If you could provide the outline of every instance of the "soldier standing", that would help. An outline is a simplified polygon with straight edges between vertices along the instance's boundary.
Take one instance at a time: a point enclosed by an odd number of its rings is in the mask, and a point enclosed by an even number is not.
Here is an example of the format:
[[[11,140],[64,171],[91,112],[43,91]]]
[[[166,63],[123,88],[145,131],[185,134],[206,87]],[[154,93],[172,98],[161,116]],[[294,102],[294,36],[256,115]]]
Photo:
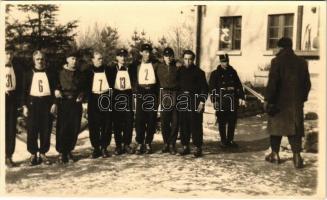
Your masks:
[[[60,71],[59,74],[59,80],[57,90],[55,90],[55,95],[57,99],[58,105],[57,129],[56,134],[56,149],[59,153],[59,157],[58,159],[59,163],[66,163],[70,161],[74,161],[74,158],[71,152],[74,150],[77,140],[80,129],[82,113],[82,102],[84,94],[83,92],[82,77],[81,72],[77,68],[77,56],[76,52],[69,52],[66,56],[66,63]]]
[[[237,119],[237,112],[239,106],[245,106],[245,97],[243,88],[237,73],[233,67],[229,65],[229,58],[227,54],[219,55],[220,63],[215,71],[211,73],[209,82],[209,86],[211,94],[211,100],[214,105],[218,122],[220,138],[222,147],[235,147],[239,146],[234,142],[234,135]]]
[[[177,109],[179,110],[180,116],[181,141],[183,148],[180,154],[182,155],[186,155],[190,153],[190,149],[189,145],[191,134],[192,136],[192,140],[195,147],[194,154],[195,157],[199,157],[202,156],[203,134],[203,129],[202,125],[204,108],[208,93],[208,85],[206,81],[205,74],[199,67],[194,64],[195,54],[190,50],[186,50],[183,54],[183,58],[184,64],[180,69],[178,75],[179,88],[179,92]]]
[[[126,153],[130,154],[134,153],[130,145],[132,141],[133,125],[134,118],[133,105],[133,97],[131,75],[131,67],[127,65],[126,60],[128,54],[127,50],[122,48],[117,50],[116,57],[117,63],[113,67],[113,74],[114,78],[113,99],[114,105],[113,109],[114,113],[114,132],[116,145],[115,154],[119,155],[126,152]]]
[[[176,108],[177,88],[178,90],[177,79],[177,69],[176,64],[174,58],[174,51],[170,47],[166,47],[163,52],[164,62],[158,65],[157,74],[159,80],[160,86],[160,90],[161,118],[161,127],[164,144],[162,151],[163,154],[169,152],[172,154],[177,154],[176,147],[176,142],[178,131],[179,126],[178,125],[178,112]]]
[[[111,141],[112,130],[111,93],[111,88],[113,84],[113,74],[111,69],[103,64],[103,58],[101,53],[94,51],[92,60],[93,64],[90,69],[86,73],[86,78],[88,105],[88,119],[90,139],[93,150],[91,157],[95,159],[101,156],[105,158],[109,157],[110,155],[107,149]]]
[[[51,164],[50,160],[47,158],[46,154],[49,150],[50,146],[50,141],[52,126],[53,118],[52,114],[56,113],[56,105],[54,99],[54,92],[57,82],[56,78],[55,73],[50,73],[49,69],[46,69],[45,65],[44,54],[40,51],[34,51],[33,56],[34,66],[32,70],[29,71],[24,74],[23,89],[24,94],[22,99],[23,111],[24,116],[27,116],[27,149],[31,154],[30,161],[30,165],[35,165],[42,162],[47,165]],[[38,148],[38,137],[40,140],[40,145]],[[39,151],[39,157],[36,156]]]
[[[308,64],[304,59],[297,56],[292,49],[292,39],[284,37],[279,40],[277,45],[280,51],[277,53],[276,57],[272,59],[269,74],[268,83],[266,88],[265,101],[265,106],[268,113],[268,124],[267,128],[270,138],[271,148],[272,152],[266,157],[266,161],[279,164],[280,163],[279,152],[282,136],[287,136],[293,153],[293,160],[295,168],[303,168],[303,160],[300,154],[302,149],[302,138],[304,135],[304,129],[303,108],[304,104],[307,100],[311,86],[310,77],[308,70]]]
[[[142,55],[141,63],[134,67],[133,68],[133,79],[135,83],[136,98],[136,116],[135,120],[136,132],[136,141],[137,143],[136,154],[141,154],[145,153],[148,154],[152,153],[152,146],[151,146],[156,128],[157,111],[158,103],[158,83],[157,79],[156,74],[157,65],[152,62],[151,57],[152,48],[150,44],[143,44],[141,48],[141,57]]]

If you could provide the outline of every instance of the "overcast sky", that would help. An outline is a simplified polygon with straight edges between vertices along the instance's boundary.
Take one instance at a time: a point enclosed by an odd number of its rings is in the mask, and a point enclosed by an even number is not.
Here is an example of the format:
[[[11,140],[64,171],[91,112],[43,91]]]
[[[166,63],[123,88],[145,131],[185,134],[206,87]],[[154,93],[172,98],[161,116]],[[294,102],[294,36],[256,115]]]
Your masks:
[[[89,26],[93,27],[96,22],[101,26],[108,25],[119,28],[118,29],[121,41],[125,42],[130,39],[135,29],[139,31],[144,30],[151,39],[152,41],[157,42],[162,35],[167,35],[168,30],[179,22],[185,20],[185,16],[190,15],[190,11],[193,7],[192,5],[174,4],[162,4],[153,2],[151,3],[122,3],[118,2],[114,3],[101,3],[83,2],[79,5],[73,4],[64,4],[60,5],[60,11],[58,14],[58,20],[63,23],[75,19],[79,20],[79,26],[77,30],[79,33],[83,33],[87,30]],[[182,10],[183,14],[180,14]]]

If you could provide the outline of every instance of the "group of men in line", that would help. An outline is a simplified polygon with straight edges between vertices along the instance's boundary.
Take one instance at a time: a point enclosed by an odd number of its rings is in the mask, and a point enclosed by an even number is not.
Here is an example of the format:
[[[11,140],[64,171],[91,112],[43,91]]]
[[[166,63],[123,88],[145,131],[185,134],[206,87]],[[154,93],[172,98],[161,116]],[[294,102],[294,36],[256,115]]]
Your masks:
[[[75,161],[72,151],[75,147],[80,129],[82,112],[82,103],[87,102],[89,137],[93,150],[91,157],[95,159],[101,157],[106,158],[111,156],[108,150],[113,132],[116,146],[114,154],[119,155],[124,153],[149,154],[153,153],[152,144],[156,129],[157,111],[160,104],[161,128],[163,140],[162,153],[186,155],[191,153],[190,142],[191,137],[194,147],[194,157],[202,157],[203,133],[202,121],[205,104],[210,91],[210,98],[216,110],[221,141],[220,145],[225,148],[238,146],[234,141],[234,135],[236,124],[238,107],[246,105],[243,87],[235,69],[229,65],[229,58],[227,54],[219,55],[220,63],[210,76],[209,85],[206,80],[205,73],[194,63],[195,55],[190,49],[183,52],[183,63],[182,67],[177,67],[174,57],[174,51],[168,47],[163,50],[163,62],[154,63],[151,58],[152,48],[150,44],[143,44],[140,51],[141,57],[140,63],[127,64],[128,51],[124,49],[118,49],[116,55],[116,64],[107,67],[103,62],[103,54],[94,50],[92,58],[92,64],[86,72],[81,72],[77,65],[78,55],[74,52],[68,52],[66,56],[66,63],[58,73],[50,73],[49,69],[45,67],[45,57],[41,51],[34,51],[33,56],[34,66],[29,71],[25,72],[20,81],[16,76],[18,70],[12,64],[12,54],[10,50],[6,51],[7,58],[6,67],[6,162],[7,166],[15,166],[12,158],[15,147],[17,108],[22,105],[24,115],[27,119],[27,150],[31,154],[30,165],[36,165],[42,163],[49,165],[51,160],[45,154],[49,151],[53,117],[57,112],[56,135],[56,149],[59,154],[58,163],[66,163]],[[275,147],[278,142],[275,136],[271,138],[275,145],[273,151],[266,160],[272,162],[279,162],[278,152]],[[176,147],[176,142],[179,131],[182,148],[178,153]],[[132,141],[134,122],[136,135],[136,148],[131,147]],[[281,84],[272,82],[269,75],[268,87],[277,90],[272,84]],[[276,101],[272,102],[268,97],[268,105],[276,105]],[[21,85],[23,93],[18,93],[16,88]],[[134,109],[134,99],[136,108]]]

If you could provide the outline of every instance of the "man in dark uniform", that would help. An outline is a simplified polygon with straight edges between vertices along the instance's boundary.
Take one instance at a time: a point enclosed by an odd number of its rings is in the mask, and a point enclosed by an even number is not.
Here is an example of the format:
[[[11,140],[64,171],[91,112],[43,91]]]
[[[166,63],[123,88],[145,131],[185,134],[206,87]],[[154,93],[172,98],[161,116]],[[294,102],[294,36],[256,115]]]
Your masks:
[[[158,82],[156,74],[157,65],[152,62],[151,57],[152,48],[150,44],[143,44],[141,48],[141,57],[142,55],[141,63],[133,67],[133,81],[135,82],[136,100],[136,116],[135,120],[136,132],[136,141],[137,143],[136,154],[141,154],[145,153],[148,154],[152,153],[152,146],[151,146],[156,128],[157,111],[158,103],[158,99],[157,101],[159,91]]]
[[[24,116],[27,116],[27,149],[31,154],[30,161],[30,165],[35,165],[42,162],[47,165],[51,164],[51,163],[45,154],[49,151],[50,145],[50,141],[52,126],[53,118],[52,114],[54,114],[56,110],[56,105],[54,99],[54,91],[57,83],[57,79],[55,73],[51,73],[45,66],[44,59],[44,54],[40,51],[34,51],[33,56],[34,65],[33,69],[25,73],[24,77],[23,86],[23,90],[24,94],[22,99],[23,111]],[[38,137],[40,140],[40,147],[38,147]],[[40,154],[38,159],[37,155],[38,151]]]
[[[177,154],[176,147],[176,142],[178,131],[179,126],[178,125],[178,112],[176,108],[177,88],[178,90],[177,79],[177,69],[174,58],[174,53],[172,48],[168,47],[163,50],[164,63],[158,64],[157,75],[159,80],[160,86],[160,90],[161,118],[161,127],[164,144],[162,151],[162,153],[170,152],[172,154]]]
[[[127,65],[126,60],[128,54],[127,50],[122,48],[117,50],[116,57],[117,63],[113,67],[113,76],[115,81],[113,87],[113,100],[114,104],[113,108],[114,116],[114,132],[116,145],[115,154],[118,155],[125,153],[131,154],[134,153],[130,145],[132,141],[133,125],[134,118],[133,105],[133,97],[131,75],[131,67]]]
[[[268,83],[266,88],[265,101],[265,107],[268,113],[268,123],[267,130],[270,135],[271,148],[272,152],[266,157],[266,161],[279,164],[280,160],[279,155],[278,156],[282,136],[287,136],[293,153],[293,160],[295,168],[303,168],[303,160],[300,154],[302,147],[302,138],[304,135],[304,129],[303,108],[304,104],[307,100],[311,86],[310,77],[308,70],[308,64],[304,59],[297,56],[292,49],[292,40],[289,38],[281,38],[277,44],[280,49],[275,58],[272,59],[269,74]]]
[[[238,107],[245,105],[245,97],[243,88],[237,73],[233,67],[229,65],[229,58],[227,54],[219,56],[220,61],[220,65],[211,74],[209,82],[209,87],[211,94],[211,100],[214,105],[216,111],[216,115],[218,120],[219,131],[221,142],[221,147],[235,147],[239,146],[234,142],[234,133],[236,125],[237,119],[237,115]],[[226,133],[226,125],[227,127],[227,136]]]
[[[18,75],[16,66],[12,64],[13,56],[13,52],[10,48],[6,48],[6,54],[5,75],[5,79],[6,83],[5,88],[5,104],[6,108],[5,117],[5,148],[6,158],[5,162],[7,167],[14,167],[16,164],[13,162],[12,157],[14,153],[15,149],[16,133],[17,113],[18,103],[19,105],[18,99],[19,97],[18,90],[20,83]]]
[[[88,120],[90,140],[93,148],[94,148],[91,157],[95,159],[101,156],[104,158],[111,156],[106,148],[110,145],[112,132],[112,123],[111,100],[113,80],[113,73],[111,69],[103,64],[103,58],[101,53],[94,51],[92,60],[93,64],[90,69],[86,73],[86,83],[88,103]]]
[[[80,129],[81,123],[82,112],[83,88],[82,77],[81,73],[77,68],[77,56],[76,52],[71,51],[66,54],[66,63],[60,71],[59,74],[59,80],[57,88],[55,91],[55,95],[57,99],[58,105],[57,129],[56,134],[56,149],[59,153],[59,157],[58,159],[59,163],[66,163],[70,161],[75,161],[71,152],[74,150],[77,140]]]
[[[183,148],[180,154],[182,155],[186,155],[190,153],[190,149],[189,145],[191,134],[192,136],[192,140],[195,147],[194,154],[195,157],[199,157],[202,156],[203,134],[203,129],[202,125],[203,119],[203,115],[205,104],[208,94],[208,85],[206,81],[205,74],[199,67],[194,64],[195,54],[190,50],[186,50],[183,54],[183,58],[184,64],[180,69],[178,73],[179,91],[180,93],[177,99],[177,108],[180,114],[179,120],[180,120],[181,137],[181,141]]]

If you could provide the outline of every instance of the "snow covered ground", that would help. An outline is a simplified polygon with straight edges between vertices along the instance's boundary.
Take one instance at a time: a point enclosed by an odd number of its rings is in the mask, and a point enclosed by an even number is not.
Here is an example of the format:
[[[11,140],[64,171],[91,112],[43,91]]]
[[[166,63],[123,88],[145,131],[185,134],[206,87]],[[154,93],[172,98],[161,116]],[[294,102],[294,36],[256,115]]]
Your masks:
[[[8,169],[6,175],[7,193],[18,195],[30,194],[64,196],[86,195],[117,196],[170,197],[190,197],[194,196],[203,197],[241,196],[260,196],[271,195],[284,196],[311,195],[315,194],[317,185],[317,154],[303,153],[306,165],[304,169],[295,170],[291,159],[292,155],[290,152],[281,152],[283,163],[278,166],[270,164],[264,161],[264,155],[268,152],[269,144],[268,138],[264,131],[266,124],[265,116],[255,116],[248,118],[240,119],[236,136],[236,141],[241,145],[239,149],[231,151],[221,149],[218,145],[218,135],[215,129],[208,124],[205,129],[204,157],[196,159],[191,155],[184,157],[160,153],[162,139],[160,134],[155,135],[154,145],[155,153],[151,155],[130,155],[116,156],[106,159],[99,158],[94,160],[89,158],[91,150],[87,129],[81,134],[74,154],[80,159],[76,163],[63,166],[56,164],[49,166],[42,165],[33,167],[27,166],[28,153],[26,153],[26,145],[17,139],[17,149],[13,160],[20,162],[20,167]],[[56,158],[54,146],[52,146],[49,154],[54,162]],[[110,148],[111,152],[115,146],[113,140]],[[52,137],[52,144],[54,145],[55,137]]]

